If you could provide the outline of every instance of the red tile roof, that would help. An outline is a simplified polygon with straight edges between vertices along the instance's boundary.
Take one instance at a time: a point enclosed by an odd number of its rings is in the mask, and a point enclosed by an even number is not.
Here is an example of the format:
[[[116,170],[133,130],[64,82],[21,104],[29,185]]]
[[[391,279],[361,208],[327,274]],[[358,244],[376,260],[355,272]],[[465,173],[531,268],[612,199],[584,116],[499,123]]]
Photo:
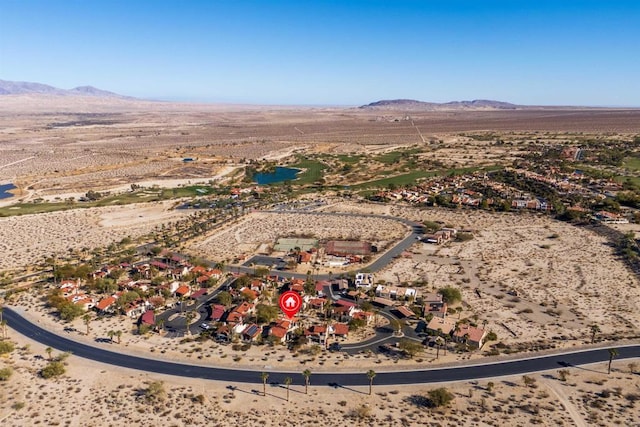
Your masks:
[[[285,337],[288,330],[279,326],[274,326],[270,328],[269,334],[277,337],[281,339]]]
[[[336,335],[342,335],[346,336],[348,334],[349,328],[347,324],[339,323],[335,323],[337,324],[333,325],[334,333]]]
[[[189,293],[189,287],[185,285],[181,285],[183,286],[178,287],[175,292],[177,294],[183,295],[183,296]]]
[[[190,298],[194,299],[204,295],[207,294],[207,289],[203,288],[196,291],[192,294],[191,293]]]
[[[211,320],[218,321],[222,318],[226,310],[224,306],[222,305],[213,305],[212,308],[212,313],[210,317]]]
[[[101,300],[97,305],[96,303],[96,308],[101,311],[104,310],[116,302],[116,298],[115,298],[111,296]]]
[[[479,328],[466,324],[459,324],[458,329],[454,333],[454,337],[459,338],[464,338],[465,335],[468,335],[469,340],[475,342],[480,342],[482,339],[485,333],[484,329]]]
[[[145,312],[144,312],[141,317],[141,322],[148,325],[155,325],[155,314],[153,310],[149,310]]]

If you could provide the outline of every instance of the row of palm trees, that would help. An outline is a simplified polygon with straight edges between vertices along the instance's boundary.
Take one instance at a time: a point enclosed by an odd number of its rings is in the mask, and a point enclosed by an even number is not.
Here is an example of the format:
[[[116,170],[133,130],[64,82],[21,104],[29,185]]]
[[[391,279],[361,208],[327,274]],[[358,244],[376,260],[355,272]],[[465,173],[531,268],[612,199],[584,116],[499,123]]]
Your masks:
[[[310,383],[310,379],[312,372],[308,369],[306,369],[301,373],[305,382],[305,394],[308,394],[308,387]],[[373,381],[377,374],[374,370],[370,370],[366,372],[367,377],[369,380],[369,396],[372,392]],[[269,373],[263,371],[260,375],[263,383],[263,396],[266,396],[266,384],[269,377]],[[287,396],[286,400],[289,401],[289,387],[293,381],[291,377],[287,376],[283,381],[286,387],[287,392]]]

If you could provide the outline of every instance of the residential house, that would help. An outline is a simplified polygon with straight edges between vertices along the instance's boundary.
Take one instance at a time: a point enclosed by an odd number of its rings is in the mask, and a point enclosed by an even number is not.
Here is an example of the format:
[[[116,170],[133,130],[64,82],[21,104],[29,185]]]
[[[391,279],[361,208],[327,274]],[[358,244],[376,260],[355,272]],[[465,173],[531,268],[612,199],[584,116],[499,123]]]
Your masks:
[[[226,311],[226,309],[223,305],[215,304],[211,306],[211,315],[209,316],[209,320],[215,321],[219,321],[223,318]]]
[[[459,324],[453,333],[453,337],[455,341],[465,343],[471,347],[477,349],[481,348],[484,343],[483,341],[487,334],[487,333],[484,329],[472,326],[468,324]]]
[[[255,324],[251,324],[246,327],[242,332],[242,339],[245,341],[251,342],[256,340],[261,334],[263,329],[259,326]]]
[[[141,316],[138,322],[142,325],[155,326],[156,322],[155,316],[155,312],[152,310],[146,310]]]
[[[186,297],[190,295],[191,291],[190,292],[190,287],[187,285],[180,285],[175,291],[175,295],[178,297]]]
[[[343,323],[337,323],[330,326],[329,327],[329,333],[335,336],[340,337],[347,337],[349,331],[349,327],[347,324]]]
[[[427,331],[431,331],[433,333],[441,333],[445,335],[450,335],[453,330],[454,330],[457,322],[453,319],[445,317],[446,318],[436,317],[434,316],[429,322],[426,327]]]
[[[360,273],[360,272],[356,274],[354,282],[357,289],[358,288],[371,289],[371,286],[372,288],[374,282],[374,278],[373,274],[367,273]]]
[[[403,318],[415,318],[416,316],[414,312],[412,310],[405,306],[401,306],[394,308],[393,312],[394,311],[396,312]]]
[[[434,316],[443,318],[446,317],[447,311],[447,304],[443,300],[441,294],[433,293],[428,293],[423,296],[423,315],[426,316],[430,314]]]
[[[243,302],[237,306],[229,312],[226,318],[226,322],[230,324],[242,324],[247,317],[254,313],[255,309],[253,304],[247,302]]]
[[[116,306],[115,304],[117,299],[113,296],[109,296],[109,297],[104,298],[98,302],[95,306],[96,310],[100,313],[111,313],[115,312],[115,308]]]

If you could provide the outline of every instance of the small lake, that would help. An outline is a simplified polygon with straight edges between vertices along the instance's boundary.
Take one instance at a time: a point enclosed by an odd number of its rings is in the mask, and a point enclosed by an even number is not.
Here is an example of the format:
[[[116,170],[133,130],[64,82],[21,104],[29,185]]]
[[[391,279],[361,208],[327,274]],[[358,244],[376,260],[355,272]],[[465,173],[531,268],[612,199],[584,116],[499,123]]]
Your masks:
[[[286,181],[292,181],[296,179],[297,175],[300,171],[299,169],[283,167],[276,167],[274,172],[264,173],[257,173],[253,176],[253,180],[260,185],[266,185]]]
[[[17,188],[13,184],[9,183],[10,184],[0,184],[0,199],[4,199],[8,198],[13,197],[13,194],[8,192],[10,190]]]

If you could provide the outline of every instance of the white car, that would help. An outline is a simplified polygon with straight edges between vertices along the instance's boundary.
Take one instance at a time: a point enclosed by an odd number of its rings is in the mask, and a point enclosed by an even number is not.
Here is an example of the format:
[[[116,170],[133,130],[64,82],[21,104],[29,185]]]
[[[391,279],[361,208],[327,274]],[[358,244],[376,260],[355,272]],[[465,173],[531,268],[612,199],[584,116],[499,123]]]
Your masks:
[[[209,330],[210,329],[210,325],[206,323],[202,323],[199,327],[205,330]]]

